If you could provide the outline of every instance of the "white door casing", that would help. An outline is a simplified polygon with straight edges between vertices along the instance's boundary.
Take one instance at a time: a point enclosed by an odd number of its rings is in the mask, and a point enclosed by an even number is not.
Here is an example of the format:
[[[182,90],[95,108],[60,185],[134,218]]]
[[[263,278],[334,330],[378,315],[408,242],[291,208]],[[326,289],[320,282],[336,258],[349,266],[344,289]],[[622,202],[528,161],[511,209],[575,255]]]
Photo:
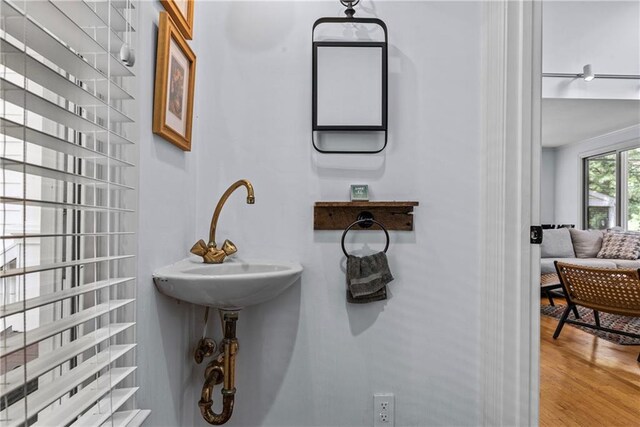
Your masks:
[[[483,6],[482,83],[483,136],[482,179],[482,216],[481,343],[482,348],[480,397],[482,425],[537,425],[539,394],[539,247],[529,244],[530,226],[540,222],[540,151],[541,45],[541,3],[537,1],[513,0],[486,1]]]

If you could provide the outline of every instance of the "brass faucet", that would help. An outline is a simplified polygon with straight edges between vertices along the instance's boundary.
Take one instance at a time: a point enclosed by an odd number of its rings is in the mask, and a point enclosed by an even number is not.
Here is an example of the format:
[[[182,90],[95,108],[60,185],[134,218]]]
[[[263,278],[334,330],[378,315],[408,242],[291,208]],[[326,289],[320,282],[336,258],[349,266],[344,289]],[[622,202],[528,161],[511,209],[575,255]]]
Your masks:
[[[215,238],[217,224],[219,216],[224,205],[231,194],[238,188],[242,186],[246,187],[247,193],[246,204],[254,204],[255,200],[253,186],[248,180],[242,179],[231,185],[225,192],[220,199],[214,211],[210,227],[209,241],[207,245],[202,239],[195,243],[191,249],[191,253],[202,256],[205,263],[212,263],[216,264],[223,263],[224,259],[237,251],[237,247],[229,240],[224,241],[221,248],[218,248]]]

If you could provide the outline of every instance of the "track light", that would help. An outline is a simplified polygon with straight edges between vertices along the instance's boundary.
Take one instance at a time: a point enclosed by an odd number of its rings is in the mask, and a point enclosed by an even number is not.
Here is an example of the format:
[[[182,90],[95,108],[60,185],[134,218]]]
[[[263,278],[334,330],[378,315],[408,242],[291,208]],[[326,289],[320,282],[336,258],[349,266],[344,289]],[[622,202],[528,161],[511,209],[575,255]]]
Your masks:
[[[579,74],[575,73],[542,73],[542,77],[562,78],[566,78],[577,79],[582,78],[583,80],[588,82],[594,80],[595,78],[602,79],[621,79],[636,80],[640,80],[640,75],[622,74],[594,74],[592,68],[592,64],[586,64],[583,68],[583,73]]]
[[[590,64],[585,64],[583,68],[583,72],[582,76],[584,80],[588,82],[593,80],[595,77],[595,75],[592,70],[592,65]]]

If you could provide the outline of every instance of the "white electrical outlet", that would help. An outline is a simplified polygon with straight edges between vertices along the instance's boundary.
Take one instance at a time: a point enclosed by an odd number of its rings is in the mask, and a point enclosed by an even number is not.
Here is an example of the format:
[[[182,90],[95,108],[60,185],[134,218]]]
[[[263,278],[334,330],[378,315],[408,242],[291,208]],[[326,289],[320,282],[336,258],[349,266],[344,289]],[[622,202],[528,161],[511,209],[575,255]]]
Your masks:
[[[394,427],[394,395],[390,393],[378,393],[374,395],[374,418],[373,427]]]

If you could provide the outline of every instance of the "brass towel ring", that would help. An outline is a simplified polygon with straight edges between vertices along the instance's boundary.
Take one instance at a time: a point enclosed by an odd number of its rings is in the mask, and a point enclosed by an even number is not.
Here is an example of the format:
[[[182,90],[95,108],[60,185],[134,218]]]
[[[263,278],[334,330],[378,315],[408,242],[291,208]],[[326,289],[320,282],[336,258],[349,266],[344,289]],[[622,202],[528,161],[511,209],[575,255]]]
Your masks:
[[[385,254],[387,251],[389,246],[390,240],[389,234],[385,226],[381,223],[372,218],[360,218],[355,221],[347,227],[344,231],[342,236],[341,243],[342,249],[344,254],[348,257],[349,255],[346,250],[345,245],[345,238],[349,230],[354,226],[361,223],[361,226],[366,228],[370,227],[373,223],[377,224],[384,232],[386,237],[386,244],[384,250]]]

